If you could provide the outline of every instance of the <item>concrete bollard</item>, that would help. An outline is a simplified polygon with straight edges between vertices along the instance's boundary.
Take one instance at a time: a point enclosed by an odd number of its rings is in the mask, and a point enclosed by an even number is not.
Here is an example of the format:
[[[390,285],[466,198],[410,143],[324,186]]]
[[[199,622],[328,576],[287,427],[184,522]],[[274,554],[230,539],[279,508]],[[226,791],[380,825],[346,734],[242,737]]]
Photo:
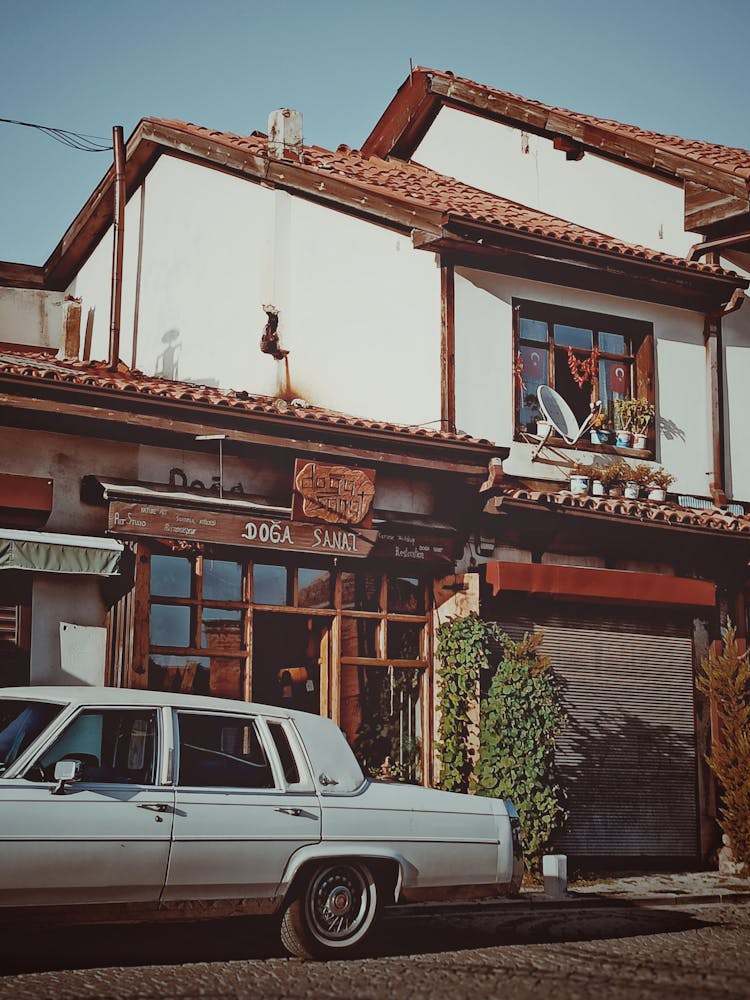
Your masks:
[[[544,855],[542,867],[544,890],[545,895],[552,898],[564,898],[567,890],[567,857],[563,855]]]

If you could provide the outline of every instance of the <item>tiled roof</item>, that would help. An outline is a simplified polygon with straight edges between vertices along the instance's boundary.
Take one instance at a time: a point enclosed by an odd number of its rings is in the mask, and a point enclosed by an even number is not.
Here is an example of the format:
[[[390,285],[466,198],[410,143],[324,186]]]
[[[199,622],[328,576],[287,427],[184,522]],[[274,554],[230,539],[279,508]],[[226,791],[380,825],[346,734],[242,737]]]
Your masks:
[[[392,158],[369,157],[341,145],[335,152],[314,146],[305,146],[301,163],[289,162],[290,168],[301,169],[321,179],[317,189],[323,198],[326,194],[326,183],[329,178],[345,182],[358,192],[383,194],[415,207],[440,212],[446,217],[494,226],[501,230],[530,235],[650,263],[665,265],[700,274],[726,276],[734,274],[719,267],[659,252],[645,247],[627,243],[474,187],[415,163]],[[149,122],[180,132],[188,139],[192,135],[211,142],[217,161],[221,162],[220,147],[225,146],[257,158],[268,158],[267,140],[263,134],[257,132],[247,136],[213,130],[193,124],[163,119],[144,119]]]
[[[750,181],[750,150],[738,147],[732,147],[697,139],[690,139],[679,136],[664,134],[613,120],[598,117],[547,104],[451,74],[420,67],[419,71],[479,90],[498,104],[509,101],[513,105],[523,104],[527,109],[537,112],[550,132],[561,131],[559,119],[567,119],[570,123],[594,127],[611,133],[616,146],[617,137],[627,140],[633,140],[658,150],[664,150],[723,172],[733,174]]]
[[[0,352],[0,377],[29,378],[55,382],[85,389],[105,390],[114,393],[171,400],[176,403],[225,408],[231,410],[283,418],[298,424],[303,423],[393,434],[414,439],[426,439],[440,442],[490,446],[492,442],[458,433],[451,433],[430,427],[406,425],[357,417],[310,404],[301,399],[288,402],[284,399],[187,383],[148,375],[121,365],[113,372],[104,361],[59,360],[43,352],[17,354]]]
[[[578,509],[640,522],[660,524],[670,526],[722,531],[735,534],[750,535],[750,516],[736,516],[720,508],[698,509],[683,507],[675,503],[573,494],[566,490],[550,493],[519,487],[506,487],[501,489],[498,499],[505,499],[536,504],[550,508],[561,508]]]

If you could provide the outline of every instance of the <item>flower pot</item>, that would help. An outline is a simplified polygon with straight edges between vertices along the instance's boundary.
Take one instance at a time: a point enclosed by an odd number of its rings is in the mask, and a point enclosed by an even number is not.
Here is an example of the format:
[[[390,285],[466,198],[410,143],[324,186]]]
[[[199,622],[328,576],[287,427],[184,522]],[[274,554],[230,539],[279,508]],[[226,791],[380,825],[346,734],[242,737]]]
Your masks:
[[[580,475],[571,475],[570,480],[570,490],[573,495],[584,495],[588,493],[590,480],[588,476]]]
[[[590,430],[590,440],[592,444],[599,445],[608,444],[610,437],[609,432],[605,430],[595,429]]]
[[[647,434],[637,434],[637,433],[633,435],[633,448],[641,450],[645,450],[647,447]]]
[[[536,420],[536,434],[540,437],[551,437],[553,433],[553,425],[544,420]]]
[[[664,488],[656,487],[650,487],[648,494],[648,499],[656,501],[663,502],[666,500],[666,491]]]
[[[594,479],[591,484],[591,494],[594,496],[605,496],[605,489],[603,484],[601,480]]]
[[[622,497],[623,493],[623,489],[621,485],[617,484],[618,485],[613,485],[608,488],[607,492],[607,496],[617,498]]]
[[[637,482],[630,481],[625,483],[624,490],[624,496],[628,499],[638,499],[640,487]]]
[[[616,447],[629,448],[632,443],[632,432],[619,430],[616,433]]]

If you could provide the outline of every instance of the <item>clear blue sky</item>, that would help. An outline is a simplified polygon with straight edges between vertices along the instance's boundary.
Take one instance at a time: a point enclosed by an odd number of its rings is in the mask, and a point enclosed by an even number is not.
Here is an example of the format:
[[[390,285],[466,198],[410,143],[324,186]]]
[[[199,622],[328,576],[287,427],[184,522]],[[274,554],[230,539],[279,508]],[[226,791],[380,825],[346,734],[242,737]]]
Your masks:
[[[306,141],[333,148],[341,142],[358,147],[409,70],[409,60],[555,104],[663,131],[750,148],[747,77],[747,40],[750,2],[737,0],[357,0],[73,0],[0,0],[0,116],[110,137],[113,124],[123,124],[127,138],[141,117],[150,115],[176,118],[241,133],[265,129],[269,110],[289,105],[303,112]],[[108,167],[108,155],[72,151],[31,130],[0,124],[0,259],[42,264]]]

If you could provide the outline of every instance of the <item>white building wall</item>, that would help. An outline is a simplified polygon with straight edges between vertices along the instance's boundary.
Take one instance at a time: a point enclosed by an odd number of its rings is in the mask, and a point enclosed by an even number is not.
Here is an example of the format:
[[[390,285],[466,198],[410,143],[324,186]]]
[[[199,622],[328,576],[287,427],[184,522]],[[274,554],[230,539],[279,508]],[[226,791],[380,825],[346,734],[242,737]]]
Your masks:
[[[678,478],[674,490],[706,497],[711,464],[710,431],[702,315],[693,312],[467,269],[455,270],[456,414],[459,429],[512,447],[504,468],[509,474],[562,481],[566,478],[566,461],[555,461],[548,448],[535,463],[530,461],[534,445],[513,441],[514,399],[513,374],[512,298],[517,297],[646,321],[654,325],[658,441],[656,459]],[[575,457],[584,462],[586,452]]]
[[[138,300],[136,366],[146,373],[267,395],[290,392],[313,403],[361,416],[406,423],[438,422],[440,415],[440,279],[433,255],[412,248],[409,240],[386,229],[278,191],[163,155],[146,179],[140,287],[136,296],[140,209],[138,198],[130,199],[126,220],[121,357],[130,362],[135,304]],[[111,239],[109,232],[82,270],[70,291],[83,297],[84,324],[90,308],[95,309],[92,358],[107,357]],[[259,345],[267,317],[263,305],[280,309],[280,346],[289,351],[288,365],[260,352]]]
[[[59,347],[62,329],[64,293],[7,287],[0,288],[0,342],[33,347]]]
[[[629,242],[644,245],[663,252],[683,256],[698,237],[684,232],[683,193],[681,185],[672,184],[586,153],[580,161],[567,161],[564,152],[554,149],[552,141],[466,112],[444,107],[415,152],[414,160],[469,184],[547,213]]]

